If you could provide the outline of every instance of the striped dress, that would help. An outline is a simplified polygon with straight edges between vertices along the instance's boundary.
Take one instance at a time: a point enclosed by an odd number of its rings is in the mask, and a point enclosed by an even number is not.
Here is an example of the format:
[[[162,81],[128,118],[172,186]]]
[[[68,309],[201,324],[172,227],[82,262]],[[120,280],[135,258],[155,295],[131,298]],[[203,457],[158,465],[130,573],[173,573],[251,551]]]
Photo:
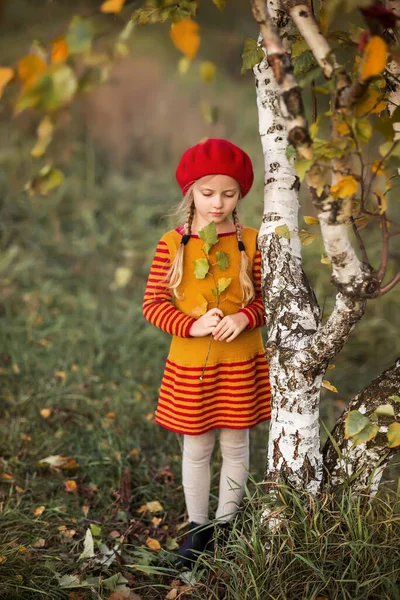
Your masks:
[[[211,337],[191,337],[189,332],[196,318],[192,313],[206,298],[208,310],[216,306],[216,299],[210,290],[214,287],[214,278],[209,274],[203,279],[195,278],[193,261],[205,256],[202,250],[204,242],[194,233],[185,247],[183,278],[179,290],[184,296],[180,299],[172,298],[172,294],[162,280],[174,258],[184,232],[181,226],[165,234],[158,243],[146,287],[143,304],[143,316],[152,324],[173,336],[161,383],[155,417],[158,424],[169,430],[183,434],[198,435],[216,428],[228,428],[237,429],[250,428],[270,418],[270,386],[268,374],[268,364],[265,357],[260,328],[266,323],[261,295],[261,255],[257,247],[257,230],[249,227],[242,227],[242,239],[251,262],[256,294],[254,301],[241,309],[241,290],[239,280],[240,253],[235,232],[218,233],[218,242],[210,249],[209,258],[213,264],[216,260],[216,253],[222,250],[229,255],[229,267],[222,272],[216,263],[211,267],[216,280],[220,277],[232,278],[231,283],[220,299],[219,307],[225,315],[243,312],[249,317],[248,327],[231,342],[213,340],[203,379],[200,380]]]

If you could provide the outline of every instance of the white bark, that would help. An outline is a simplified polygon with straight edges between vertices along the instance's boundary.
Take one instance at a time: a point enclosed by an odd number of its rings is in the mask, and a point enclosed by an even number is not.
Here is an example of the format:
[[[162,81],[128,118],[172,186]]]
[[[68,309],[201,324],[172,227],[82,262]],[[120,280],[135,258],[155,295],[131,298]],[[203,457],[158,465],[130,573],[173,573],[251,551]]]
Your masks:
[[[256,79],[259,128],[263,149],[265,165],[264,214],[259,234],[259,243],[263,257],[262,272],[265,310],[270,333],[267,347],[273,396],[266,479],[274,481],[281,475],[289,482],[298,487],[305,486],[310,492],[316,492],[319,487],[322,473],[319,428],[319,395],[323,372],[323,368],[315,379],[304,372],[301,349],[307,346],[319,323],[319,311],[314,295],[307,282],[301,265],[301,247],[298,235],[298,197],[299,181],[293,167],[286,158],[287,138],[286,122],[279,110],[279,90],[268,62],[265,60],[253,70]],[[276,227],[286,227],[290,238],[275,234]]]

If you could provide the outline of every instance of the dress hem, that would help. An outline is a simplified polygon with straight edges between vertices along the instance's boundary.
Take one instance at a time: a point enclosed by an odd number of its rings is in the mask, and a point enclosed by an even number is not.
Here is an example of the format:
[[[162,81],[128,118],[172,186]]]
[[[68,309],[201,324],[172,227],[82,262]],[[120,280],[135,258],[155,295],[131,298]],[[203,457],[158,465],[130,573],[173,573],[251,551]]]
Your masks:
[[[161,427],[169,431],[180,434],[187,435],[191,435],[196,436],[204,434],[212,430],[217,429],[232,429],[236,430],[251,429],[263,422],[271,420],[271,415],[265,418],[261,418],[258,422],[253,425],[249,426],[239,426],[225,425],[214,426],[197,433],[189,432],[176,429],[165,425],[161,423],[156,419],[155,422]]]

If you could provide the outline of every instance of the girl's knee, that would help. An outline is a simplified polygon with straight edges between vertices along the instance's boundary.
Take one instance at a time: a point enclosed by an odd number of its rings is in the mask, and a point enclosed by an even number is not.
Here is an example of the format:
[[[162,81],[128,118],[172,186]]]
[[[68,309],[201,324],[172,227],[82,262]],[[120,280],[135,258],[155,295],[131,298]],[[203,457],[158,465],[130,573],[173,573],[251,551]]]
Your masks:
[[[198,436],[184,435],[184,447],[183,451],[184,457],[194,462],[200,462],[204,460],[209,460],[211,457],[215,442],[215,431],[212,430],[204,434]]]
[[[248,458],[249,450],[249,429],[239,430],[235,430],[225,429],[221,430],[220,441],[221,453],[223,458],[225,459],[243,462]]]

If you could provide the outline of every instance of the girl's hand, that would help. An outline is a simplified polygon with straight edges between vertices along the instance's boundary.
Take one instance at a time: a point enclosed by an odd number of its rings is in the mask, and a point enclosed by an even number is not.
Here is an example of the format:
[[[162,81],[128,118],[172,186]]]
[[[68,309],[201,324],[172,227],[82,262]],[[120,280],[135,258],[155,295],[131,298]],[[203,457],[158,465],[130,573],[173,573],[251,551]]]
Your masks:
[[[246,328],[249,323],[248,317],[243,313],[237,313],[235,314],[227,315],[221,320],[215,329],[213,334],[215,341],[221,341],[226,340],[227,343],[233,340]]]
[[[193,337],[203,337],[208,335],[214,332],[216,327],[221,320],[225,316],[221,309],[213,308],[208,311],[195,322],[192,326],[189,333]]]

